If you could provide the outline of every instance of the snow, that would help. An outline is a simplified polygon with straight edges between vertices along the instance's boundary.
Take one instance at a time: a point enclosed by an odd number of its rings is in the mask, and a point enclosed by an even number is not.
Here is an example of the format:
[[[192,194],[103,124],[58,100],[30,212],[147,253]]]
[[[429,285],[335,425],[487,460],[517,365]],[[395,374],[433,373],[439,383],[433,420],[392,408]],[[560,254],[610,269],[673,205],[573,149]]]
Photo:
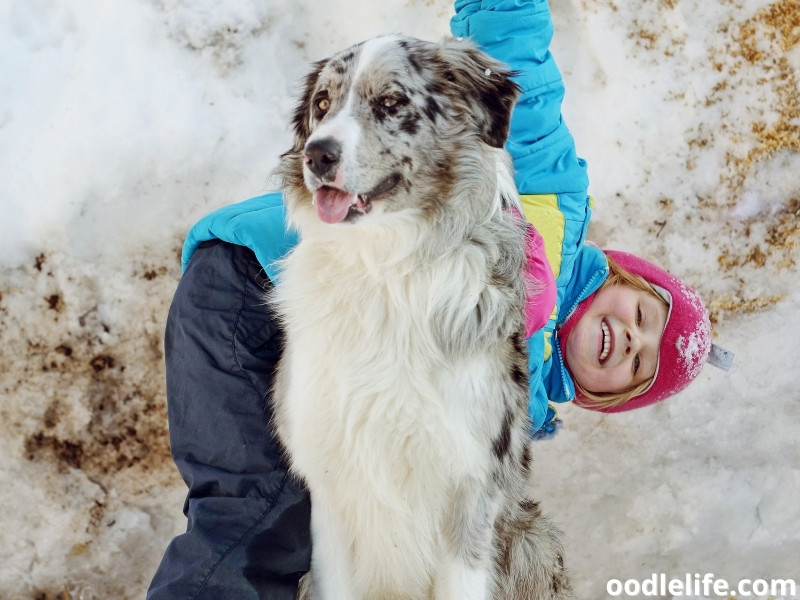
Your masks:
[[[446,33],[452,8],[445,0],[313,3],[309,0],[118,0],[112,3],[7,0],[0,4],[0,247],[0,498],[4,507],[0,532],[0,598],[141,598],[169,540],[186,527],[181,510],[185,489],[168,455],[162,342],[167,309],[179,275],[179,248],[188,226],[212,209],[271,189],[270,171],[291,140],[287,122],[307,63],[375,34],[396,31],[434,40]],[[605,598],[607,580],[712,573],[733,583],[744,578],[800,578],[800,435],[800,395],[796,383],[800,298],[797,270],[800,204],[800,43],[797,0],[657,0],[629,3],[606,0],[552,1],[556,33],[553,50],[568,85],[564,113],[589,168],[596,205],[590,237],[600,245],[631,251],[656,261],[698,289],[712,312],[715,342],[737,353],[729,374],[707,366],[688,390],[659,406],[608,416],[568,406],[559,411],[566,424],[552,441],[536,442],[534,493],[566,533],[566,558],[579,598]]]

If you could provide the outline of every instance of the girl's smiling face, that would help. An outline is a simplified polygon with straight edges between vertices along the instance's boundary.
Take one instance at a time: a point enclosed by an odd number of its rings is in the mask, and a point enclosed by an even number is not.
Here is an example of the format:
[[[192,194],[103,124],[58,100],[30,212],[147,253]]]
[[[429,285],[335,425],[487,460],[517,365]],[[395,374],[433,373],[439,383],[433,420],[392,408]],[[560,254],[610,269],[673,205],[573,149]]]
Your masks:
[[[574,327],[566,342],[565,358],[570,371],[578,384],[585,390],[596,393],[616,393],[626,391],[652,378],[656,374],[661,338],[666,324],[668,309],[666,303],[652,293],[623,284],[605,286],[596,292],[593,302]]]

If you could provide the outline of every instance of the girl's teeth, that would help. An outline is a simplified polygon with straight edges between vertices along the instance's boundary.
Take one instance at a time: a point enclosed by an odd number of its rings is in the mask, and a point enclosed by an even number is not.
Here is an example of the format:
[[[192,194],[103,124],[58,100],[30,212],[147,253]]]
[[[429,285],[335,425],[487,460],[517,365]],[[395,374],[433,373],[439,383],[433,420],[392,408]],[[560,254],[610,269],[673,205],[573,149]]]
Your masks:
[[[608,327],[605,322],[601,322],[601,330],[603,335],[602,350],[599,356],[599,359],[601,362],[606,359],[610,351],[610,335]]]

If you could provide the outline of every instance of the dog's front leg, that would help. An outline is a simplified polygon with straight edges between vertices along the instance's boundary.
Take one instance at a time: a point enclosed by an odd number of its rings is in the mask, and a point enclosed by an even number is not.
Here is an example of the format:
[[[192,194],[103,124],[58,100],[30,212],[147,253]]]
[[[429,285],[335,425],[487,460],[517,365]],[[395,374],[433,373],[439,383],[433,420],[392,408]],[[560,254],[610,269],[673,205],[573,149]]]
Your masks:
[[[450,553],[436,580],[434,596],[436,600],[489,600],[491,547],[494,523],[499,510],[498,502],[491,498],[487,491],[473,481],[471,485],[465,485],[460,494],[464,501],[450,525]]]
[[[315,494],[312,498],[312,516],[311,520],[312,546],[311,577],[312,576],[313,600],[358,600],[353,589],[352,568],[349,549],[342,541],[341,533],[336,519],[329,509],[330,504]]]

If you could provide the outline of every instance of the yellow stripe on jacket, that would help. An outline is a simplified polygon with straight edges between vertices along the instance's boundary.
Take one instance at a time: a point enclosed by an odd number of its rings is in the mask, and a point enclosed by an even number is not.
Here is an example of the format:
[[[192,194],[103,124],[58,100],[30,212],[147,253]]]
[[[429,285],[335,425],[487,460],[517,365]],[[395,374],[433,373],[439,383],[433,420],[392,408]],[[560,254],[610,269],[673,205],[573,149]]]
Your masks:
[[[565,229],[565,217],[558,205],[558,198],[556,194],[546,194],[542,195],[520,195],[523,212],[526,218],[538,231],[544,240],[545,252],[555,278],[559,276],[561,264],[561,249],[564,241]]]

